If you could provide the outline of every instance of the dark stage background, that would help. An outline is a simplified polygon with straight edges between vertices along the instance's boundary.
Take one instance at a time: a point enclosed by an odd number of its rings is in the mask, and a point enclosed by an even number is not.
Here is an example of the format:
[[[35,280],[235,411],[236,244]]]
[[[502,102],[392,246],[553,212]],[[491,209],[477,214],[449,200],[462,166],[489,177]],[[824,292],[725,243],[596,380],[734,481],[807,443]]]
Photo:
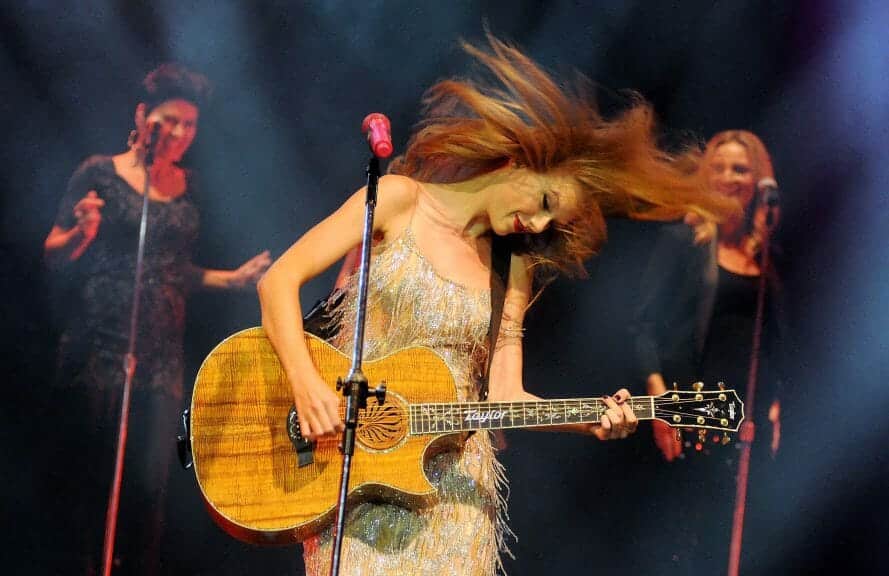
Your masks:
[[[4,421],[4,573],[40,574],[45,561],[78,528],[54,523],[59,503],[42,486],[48,462],[39,448],[65,432],[67,423],[39,420],[41,404],[65,401],[48,391],[56,333],[41,261],[42,246],[70,173],[87,154],[121,152],[132,123],[137,87],[144,73],[165,60],[178,60],[206,73],[216,84],[216,100],[202,112],[199,136],[187,161],[201,173],[202,231],[196,263],[229,268],[264,248],[276,255],[362,184],[367,151],[359,131],[360,120],[371,110],[390,115],[398,151],[417,118],[422,90],[440,78],[465,73],[470,59],[457,48],[458,38],[481,42],[485,20],[495,34],[517,43],[546,68],[566,75],[577,69],[601,84],[605,108],[620,104],[622,89],[637,89],[654,103],[668,143],[704,137],[727,128],[748,128],[761,135],[772,153],[786,211],[781,236],[794,339],[791,379],[785,404],[785,444],[773,478],[782,488],[758,566],[746,574],[818,574],[836,566],[849,573],[879,573],[888,559],[885,490],[887,478],[887,320],[886,246],[889,121],[889,12],[883,2],[567,2],[175,2],[5,2],[0,11],[0,125],[4,134],[0,163]],[[676,519],[657,516],[655,501],[684,487],[669,484],[650,439],[650,427],[643,426],[632,440],[604,445],[584,438],[535,433],[510,433],[503,458],[512,480],[511,524],[519,537],[507,566],[511,575],[584,573],[667,574]],[[614,221],[610,241],[586,281],[560,281],[547,290],[529,318],[526,379],[530,390],[550,397],[601,394],[629,384],[628,343],[623,331],[647,247],[646,226]],[[173,469],[164,562],[174,574],[301,574],[298,549],[260,549],[241,544],[216,529],[203,508],[192,473]],[[229,333],[260,322],[255,294],[196,294],[189,303],[187,336],[188,382],[211,347]],[[306,289],[303,304],[315,301],[332,283],[332,272]]]

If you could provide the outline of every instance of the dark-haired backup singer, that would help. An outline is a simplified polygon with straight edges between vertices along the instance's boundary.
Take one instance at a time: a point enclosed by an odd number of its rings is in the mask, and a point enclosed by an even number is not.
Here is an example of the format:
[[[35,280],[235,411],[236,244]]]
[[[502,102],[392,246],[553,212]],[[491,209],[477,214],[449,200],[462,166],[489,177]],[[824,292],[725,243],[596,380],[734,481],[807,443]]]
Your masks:
[[[56,382],[63,423],[74,449],[60,455],[67,466],[56,466],[59,482],[68,487],[66,506],[75,513],[73,532],[81,540],[78,552],[87,571],[95,569],[101,557],[106,506],[112,475],[124,373],[122,367],[127,347],[145,178],[144,163],[149,129],[157,125],[150,179],[148,222],[136,347],[137,367],[134,380],[128,443],[116,545],[125,574],[157,574],[165,489],[183,391],[183,337],[187,294],[195,288],[234,289],[254,285],[271,262],[268,252],[261,253],[234,270],[213,270],[196,267],[191,260],[192,248],[198,234],[199,214],[193,199],[193,175],[178,164],[196,137],[200,108],[210,94],[207,78],[176,64],[163,64],[144,78],[142,96],[135,108],[135,126],[128,141],[129,149],[115,156],[92,156],[82,163],[71,178],[45,245],[45,260],[67,295],[63,330],[59,346]],[[83,573],[80,566],[69,566],[71,573]]]
[[[653,218],[681,215],[691,211],[712,215],[721,211],[725,203],[705,194],[697,182],[676,170],[653,144],[651,109],[640,102],[612,123],[602,119],[591,104],[565,91],[521,52],[491,38],[491,51],[466,48],[505,85],[485,86],[457,80],[441,81],[426,93],[427,114],[401,157],[392,160],[390,175],[380,179],[368,303],[364,354],[367,361],[409,346],[425,345],[440,354],[454,374],[459,399],[470,402],[479,399],[479,375],[491,353],[490,401],[517,401],[537,398],[524,390],[522,379],[523,317],[531,300],[533,273],[578,272],[604,239],[604,214],[625,214],[636,209]],[[429,460],[426,472],[439,489],[439,503],[419,510],[378,502],[363,503],[351,509],[346,521],[342,558],[344,575],[494,575],[510,529],[505,524],[504,476],[486,432],[473,434],[461,448],[439,454]],[[292,387],[302,433],[310,437],[337,436],[344,426],[339,415],[340,396],[327,387],[312,362],[301,331],[300,287],[339,260],[361,240],[365,191],[358,192],[330,216],[303,235],[269,270],[259,284],[263,323]],[[515,241],[497,344],[489,351],[492,239],[506,237]],[[605,439],[626,437],[637,425],[625,389],[605,398],[608,407],[601,425],[575,425],[571,430]],[[309,575],[328,574],[333,537],[329,528],[304,543],[306,570]],[[354,333],[355,305],[345,304],[341,328],[330,342],[347,353]],[[358,283],[354,274],[345,282],[346,302],[353,303]]]

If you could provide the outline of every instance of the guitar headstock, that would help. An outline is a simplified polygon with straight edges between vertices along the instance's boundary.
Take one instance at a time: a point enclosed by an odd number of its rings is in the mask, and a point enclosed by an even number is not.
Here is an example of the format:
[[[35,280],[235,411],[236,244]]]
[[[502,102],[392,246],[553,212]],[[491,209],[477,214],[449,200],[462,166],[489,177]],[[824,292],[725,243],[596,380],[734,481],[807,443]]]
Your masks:
[[[703,383],[698,382],[693,385],[693,390],[672,390],[654,398],[654,417],[674,427],[681,428],[695,428],[703,430],[717,430],[727,432],[737,432],[744,417],[744,406],[735,390],[725,390],[721,383],[718,390],[707,391],[703,390]]]

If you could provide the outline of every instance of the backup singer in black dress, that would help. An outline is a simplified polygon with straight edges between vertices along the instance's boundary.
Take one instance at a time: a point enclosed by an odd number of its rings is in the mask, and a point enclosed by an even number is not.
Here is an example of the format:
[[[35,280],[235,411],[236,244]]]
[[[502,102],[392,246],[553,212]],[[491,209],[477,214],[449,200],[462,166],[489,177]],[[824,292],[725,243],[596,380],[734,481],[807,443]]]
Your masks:
[[[643,294],[631,325],[640,380],[646,381],[648,394],[662,394],[670,381],[685,385],[698,379],[711,388],[722,381],[744,398],[750,365],[758,285],[763,272],[761,250],[765,236],[767,209],[755,186],[761,179],[774,177],[766,146],[754,134],[744,131],[725,131],[714,136],[707,145],[701,165],[712,192],[736,199],[744,211],[720,224],[713,240],[694,242],[707,223],[699,223],[696,230],[681,221],[661,226],[641,283]],[[727,565],[734,499],[737,452],[732,446],[714,448],[712,438],[699,449],[710,456],[688,455],[688,461],[672,472],[670,498],[676,498],[675,510],[668,506],[663,515],[674,518],[676,541],[673,565],[681,574],[724,573]],[[745,548],[754,548],[764,531],[765,508],[769,506],[767,487],[771,484],[769,460],[777,454],[780,444],[780,390],[783,372],[780,365],[787,335],[782,314],[780,283],[772,260],[767,276],[755,405],[746,404],[746,416],[757,423],[751,471]],[[672,461],[683,452],[673,430],[657,422],[653,428],[656,444],[667,461]],[[778,224],[778,208],[772,208],[774,224]]]
[[[127,456],[124,471],[116,548],[125,573],[159,573],[159,548],[165,500],[165,490],[183,392],[183,339],[187,295],[196,288],[238,288],[254,284],[271,262],[268,253],[259,254],[235,270],[212,270],[196,267],[190,257],[199,231],[199,213],[194,201],[194,180],[191,172],[177,165],[196,136],[200,106],[208,95],[209,84],[204,77],[177,65],[165,64],[145,77],[143,96],[135,111],[135,129],[131,134],[128,151],[114,156],[93,156],[84,161],[71,178],[52,229],[45,242],[45,257],[64,296],[65,316],[58,352],[56,398],[62,407],[56,420],[66,431],[66,440],[57,443],[56,483],[62,486],[61,508],[70,511],[81,558],[64,562],[60,570],[72,572],[97,568],[102,548],[106,505],[112,477],[120,402],[124,379],[123,359],[127,350],[145,177],[144,164],[148,126],[159,123],[151,181],[143,277],[135,353],[138,362],[132,392]]]

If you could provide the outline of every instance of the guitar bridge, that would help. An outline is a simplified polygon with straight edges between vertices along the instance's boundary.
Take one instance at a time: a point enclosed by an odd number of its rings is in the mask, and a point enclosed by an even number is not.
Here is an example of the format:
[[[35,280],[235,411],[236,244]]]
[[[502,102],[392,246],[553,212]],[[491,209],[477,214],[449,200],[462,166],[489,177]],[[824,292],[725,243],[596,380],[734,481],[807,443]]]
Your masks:
[[[288,435],[293,445],[297,455],[297,463],[299,468],[312,464],[314,461],[313,452],[314,444],[302,436],[295,406],[289,410],[287,421],[287,425]]]

